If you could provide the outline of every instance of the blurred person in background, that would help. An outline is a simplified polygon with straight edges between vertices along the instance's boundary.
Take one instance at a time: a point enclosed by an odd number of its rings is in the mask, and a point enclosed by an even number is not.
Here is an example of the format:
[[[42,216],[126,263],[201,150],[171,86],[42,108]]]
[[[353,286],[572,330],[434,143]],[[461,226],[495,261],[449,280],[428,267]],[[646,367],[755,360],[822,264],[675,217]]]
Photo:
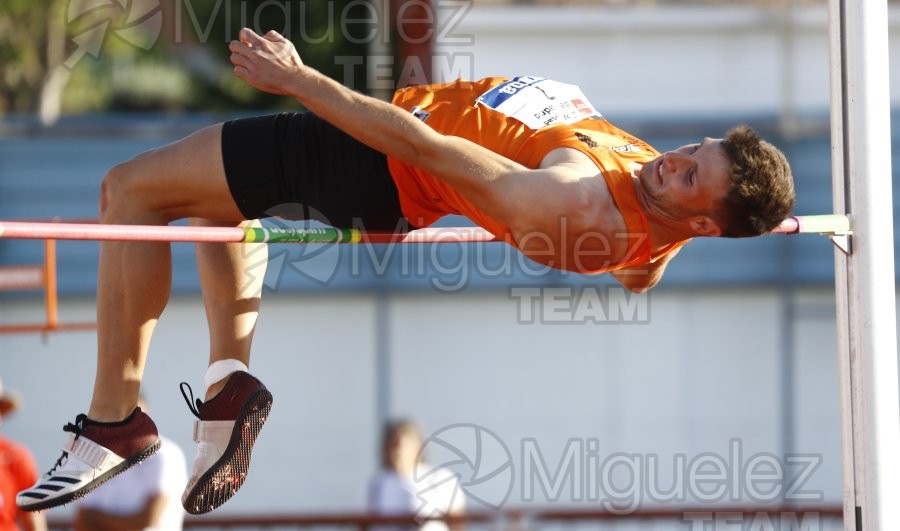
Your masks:
[[[19,511],[14,502],[16,493],[36,482],[38,476],[35,462],[29,450],[20,444],[0,434],[0,531],[46,531],[47,527],[43,513]],[[20,407],[20,400],[16,394],[4,391],[0,381],[0,424]]]
[[[179,498],[187,482],[186,459],[184,453],[176,443],[165,437],[161,437],[160,450],[140,464],[115,477],[76,502],[77,511],[75,523],[75,531],[181,531],[184,514]],[[141,397],[138,406],[147,411],[146,401]]]
[[[449,527],[445,522],[435,520],[425,521],[426,518],[462,514],[465,506],[465,495],[460,486],[459,478],[448,470],[430,465],[424,459],[421,433],[416,424],[408,420],[398,420],[386,425],[383,436],[381,468],[371,480],[368,490],[368,510],[374,514],[384,516],[402,516],[415,515],[415,520],[422,524],[421,529],[428,531],[448,531]],[[404,528],[394,526],[378,526],[375,531],[397,531]],[[452,526],[456,529],[461,526]]]

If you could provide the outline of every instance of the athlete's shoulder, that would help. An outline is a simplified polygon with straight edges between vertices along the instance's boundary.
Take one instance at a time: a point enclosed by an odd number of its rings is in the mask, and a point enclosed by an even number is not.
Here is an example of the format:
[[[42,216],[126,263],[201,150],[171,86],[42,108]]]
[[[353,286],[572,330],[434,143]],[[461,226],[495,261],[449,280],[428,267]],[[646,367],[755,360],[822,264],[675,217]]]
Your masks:
[[[392,98],[392,103],[400,107],[411,108],[415,106],[422,107],[440,102],[448,103],[449,102],[462,103],[470,105],[482,94],[495,85],[503,82],[503,78],[486,78],[476,81],[470,81],[464,78],[460,78],[446,83],[419,85],[412,85],[396,90]]]
[[[488,89],[493,86],[499,85],[511,79],[507,77],[487,77],[476,80],[471,80],[461,77],[448,82],[412,85],[408,85],[395,90],[395,98],[399,95],[410,93],[453,91],[464,90],[483,87]]]

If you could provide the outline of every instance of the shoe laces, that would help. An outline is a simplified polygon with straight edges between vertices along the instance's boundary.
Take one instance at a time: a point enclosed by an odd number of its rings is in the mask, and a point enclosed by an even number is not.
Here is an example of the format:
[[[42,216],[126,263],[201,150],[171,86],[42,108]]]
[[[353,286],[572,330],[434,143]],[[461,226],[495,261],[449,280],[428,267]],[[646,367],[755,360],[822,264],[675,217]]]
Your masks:
[[[82,413],[77,415],[74,423],[67,423],[63,428],[64,432],[74,433],[76,440],[79,438],[84,428],[84,422],[87,418],[87,415]],[[64,450],[59,458],[47,474],[51,474],[64,464],[70,454]]]
[[[187,382],[181,382],[180,387],[181,392],[191,412],[200,420],[200,414],[199,409],[203,403],[199,398],[195,398],[193,394],[192,389]],[[184,390],[187,389],[187,392]]]
[[[81,434],[84,428],[84,424],[87,419],[87,415],[83,413],[76,415],[75,423],[68,423],[63,427],[63,431],[66,432],[74,433],[77,439]]]

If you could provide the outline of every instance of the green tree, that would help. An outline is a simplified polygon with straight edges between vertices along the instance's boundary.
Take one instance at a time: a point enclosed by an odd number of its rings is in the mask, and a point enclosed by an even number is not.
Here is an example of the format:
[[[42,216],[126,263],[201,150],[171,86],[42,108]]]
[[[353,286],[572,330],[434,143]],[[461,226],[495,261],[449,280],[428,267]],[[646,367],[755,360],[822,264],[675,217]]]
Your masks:
[[[293,107],[297,104],[279,97],[263,94],[251,89],[232,76],[227,43],[238,38],[239,29],[246,26],[260,33],[275,29],[293,41],[305,62],[334,78],[362,90],[365,76],[361,69],[350,79],[345,79],[343,65],[335,58],[346,57],[364,57],[366,53],[365,37],[369,32],[370,22],[356,22],[371,19],[370,11],[364,3],[357,0],[307,0],[252,2],[244,0],[177,0],[170,11],[173,33],[167,36],[167,42],[173,51],[192,72],[196,94],[206,107],[263,108]]]
[[[62,66],[68,51],[68,40],[67,29],[63,23],[67,0],[3,0],[0,4],[0,111],[40,111],[49,118],[57,111],[60,96],[70,73]],[[81,0],[70,0],[76,3]]]
[[[257,92],[233,76],[227,45],[244,25],[260,32],[277,29],[293,40],[307,63],[344,82],[345,66],[335,58],[354,57],[354,63],[366,55],[365,36],[371,34],[371,16],[366,4],[357,0],[289,0],[285,1],[217,0],[1,0],[0,5],[0,112],[37,112],[45,123],[51,123],[63,112],[142,110],[219,110],[240,108],[255,109],[297,106],[293,102]],[[352,79],[358,82],[366,79],[360,63]]]

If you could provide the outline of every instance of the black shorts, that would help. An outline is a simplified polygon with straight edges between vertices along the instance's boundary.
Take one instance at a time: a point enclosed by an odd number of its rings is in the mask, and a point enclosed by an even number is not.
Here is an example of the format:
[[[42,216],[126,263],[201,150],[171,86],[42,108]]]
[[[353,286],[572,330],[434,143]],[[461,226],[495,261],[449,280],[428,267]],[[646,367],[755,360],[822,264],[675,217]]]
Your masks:
[[[391,231],[404,231],[410,229],[401,212],[397,188],[390,174],[385,155],[359,142],[312,113],[291,112],[274,115],[229,121],[223,124],[222,137],[223,162],[230,191],[238,207],[247,219],[277,216],[288,219],[307,219],[319,221],[336,227]]]

